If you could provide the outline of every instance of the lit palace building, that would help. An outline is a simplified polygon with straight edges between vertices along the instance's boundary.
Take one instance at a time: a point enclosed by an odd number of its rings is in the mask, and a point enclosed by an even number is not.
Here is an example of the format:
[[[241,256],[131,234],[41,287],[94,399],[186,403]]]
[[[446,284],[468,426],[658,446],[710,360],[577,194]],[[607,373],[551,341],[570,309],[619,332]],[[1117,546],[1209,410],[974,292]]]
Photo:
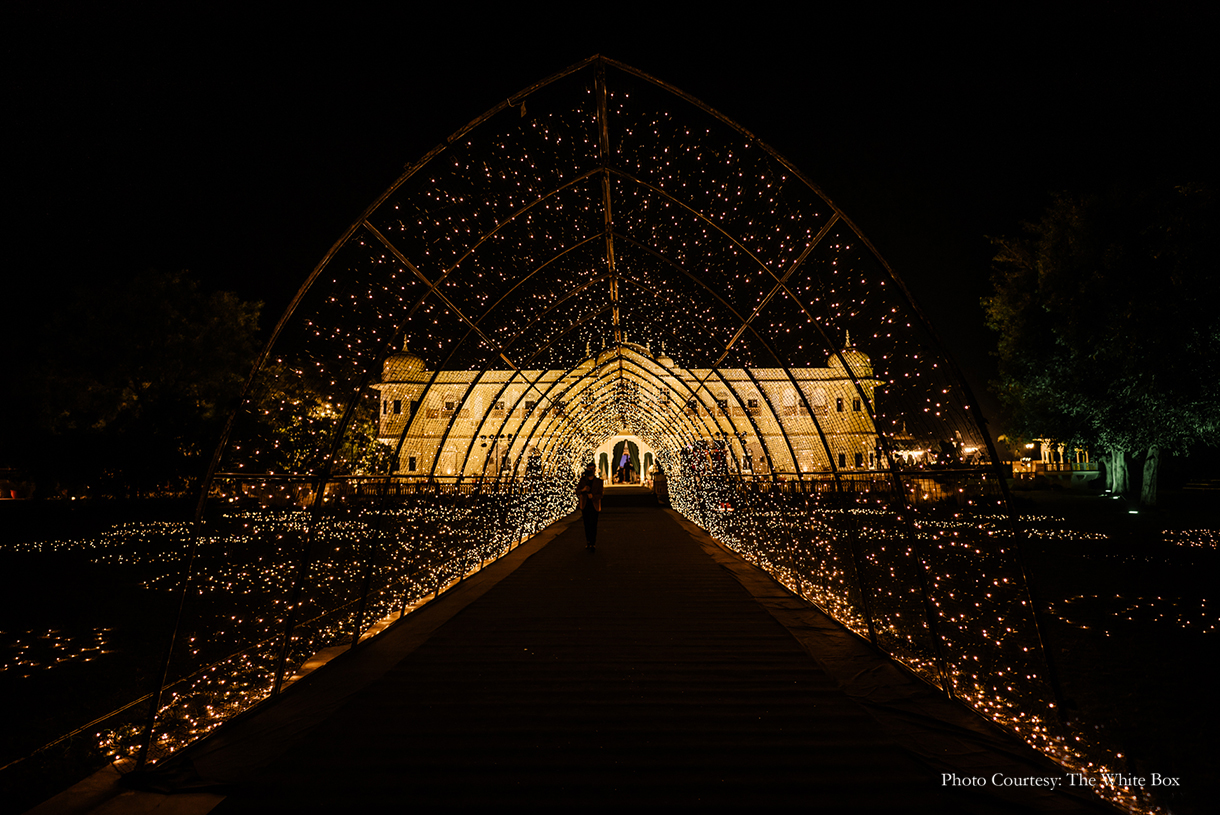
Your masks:
[[[397,475],[447,479],[524,474],[532,466],[541,467],[565,451],[578,463],[593,457],[603,475],[608,477],[625,445],[633,455],[635,482],[647,476],[660,451],[705,442],[722,443],[729,452],[732,469],[747,477],[812,478],[833,470],[863,472],[877,467],[877,436],[870,412],[877,380],[869,356],[852,347],[848,337],[845,348],[829,356],[826,367],[683,369],[663,351],[655,356],[650,347],[625,341],[589,355],[572,370],[516,371],[432,371],[418,355],[404,349],[386,359],[380,384],[380,441],[398,452]]]

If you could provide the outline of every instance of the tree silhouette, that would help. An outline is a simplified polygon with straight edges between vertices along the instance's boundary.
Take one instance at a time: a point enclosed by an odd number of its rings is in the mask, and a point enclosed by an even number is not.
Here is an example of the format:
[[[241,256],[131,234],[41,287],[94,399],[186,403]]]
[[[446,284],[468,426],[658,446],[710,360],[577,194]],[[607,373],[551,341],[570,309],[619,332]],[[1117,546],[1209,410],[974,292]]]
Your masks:
[[[257,346],[257,322],[262,303],[245,302],[230,292],[205,293],[186,272],[146,272],[115,286],[92,285],[69,299],[40,337],[27,372],[29,411],[21,455],[40,476],[39,482],[91,487],[96,494],[135,496],[183,492],[202,471],[253,363]]]
[[[1145,453],[1141,503],[1155,505],[1157,468],[1163,450],[1184,450],[1199,442],[1214,443],[1220,430],[1220,324],[1215,315],[1220,286],[1209,251],[1215,244],[1217,224],[1215,195],[1203,186],[1193,185],[1132,191],[1117,188],[1105,196],[1057,194],[1039,222],[1025,225],[1025,237],[995,239],[994,295],[984,300],[988,325],[998,333],[999,380],[994,387],[1010,413],[1011,428],[1017,436],[1051,438],[1069,445],[1085,445],[1106,451],[1111,488],[1126,493],[1126,455],[1134,450]]]

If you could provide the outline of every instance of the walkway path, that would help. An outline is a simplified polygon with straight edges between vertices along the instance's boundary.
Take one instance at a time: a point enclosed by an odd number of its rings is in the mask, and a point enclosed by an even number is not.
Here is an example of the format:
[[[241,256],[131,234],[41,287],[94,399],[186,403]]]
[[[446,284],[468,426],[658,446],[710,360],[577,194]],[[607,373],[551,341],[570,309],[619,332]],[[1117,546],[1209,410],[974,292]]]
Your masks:
[[[383,635],[377,649],[360,648],[285,694],[283,702],[193,754],[198,783],[223,782],[226,795],[214,813],[407,810],[430,805],[458,810],[519,804],[533,808],[575,809],[639,803],[715,806],[798,806],[797,812],[1084,812],[1094,808],[1041,792],[1017,802],[1005,802],[997,789],[969,790],[942,785],[941,771],[958,761],[961,775],[1000,771],[1021,776],[1064,775],[1025,756],[1022,746],[991,737],[966,714],[955,723],[922,723],[923,735],[898,721],[874,705],[861,705],[840,688],[845,675],[883,675],[900,684],[909,680],[825,619],[795,601],[758,572],[718,548],[671,511],[639,506],[606,506],[595,552],[586,551],[578,516],[554,528],[549,543],[523,548]],[[809,655],[826,647],[829,662]]]

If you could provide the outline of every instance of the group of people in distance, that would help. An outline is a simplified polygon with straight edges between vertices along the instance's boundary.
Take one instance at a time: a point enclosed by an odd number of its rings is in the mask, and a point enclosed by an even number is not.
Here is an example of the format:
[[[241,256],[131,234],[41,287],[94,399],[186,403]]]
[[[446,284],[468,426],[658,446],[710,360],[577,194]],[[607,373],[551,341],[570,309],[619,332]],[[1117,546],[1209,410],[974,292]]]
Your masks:
[[[614,478],[614,483],[630,483],[632,474],[632,462],[630,454],[628,450],[624,448],[618,464]]]

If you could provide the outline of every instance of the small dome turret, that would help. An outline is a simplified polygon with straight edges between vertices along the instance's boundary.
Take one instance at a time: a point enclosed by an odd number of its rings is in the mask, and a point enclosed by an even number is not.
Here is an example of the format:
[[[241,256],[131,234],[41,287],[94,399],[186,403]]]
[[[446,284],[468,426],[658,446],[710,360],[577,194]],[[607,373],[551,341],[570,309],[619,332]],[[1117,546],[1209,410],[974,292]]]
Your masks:
[[[395,352],[387,357],[384,363],[382,382],[399,381],[413,378],[422,373],[426,370],[426,363],[421,357],[411,352],[408,348],[407,341],[405,341],[402,350]]]
[[[836,354],[832,354],[828,362],[828,367],[841,370],[845,364],[857,379],[873,378],[873,370],[870,357],[853,346],[850,337],[850,332],[847,332],[844,347]]]

